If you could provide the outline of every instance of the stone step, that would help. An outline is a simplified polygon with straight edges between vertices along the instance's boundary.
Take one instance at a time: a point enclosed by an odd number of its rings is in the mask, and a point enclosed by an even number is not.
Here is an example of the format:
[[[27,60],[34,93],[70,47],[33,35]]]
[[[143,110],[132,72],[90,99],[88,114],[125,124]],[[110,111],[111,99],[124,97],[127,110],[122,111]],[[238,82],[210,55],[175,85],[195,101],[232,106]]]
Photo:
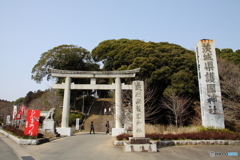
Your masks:
[[[108,112],[110,107],[113,112],[113,103],[110,102],[106,100],[106,101],[102,99],[96,99],[96,100],[93,105],[90,112],[90,115],[103,115],[104,113],[104,111],[105,107]]]

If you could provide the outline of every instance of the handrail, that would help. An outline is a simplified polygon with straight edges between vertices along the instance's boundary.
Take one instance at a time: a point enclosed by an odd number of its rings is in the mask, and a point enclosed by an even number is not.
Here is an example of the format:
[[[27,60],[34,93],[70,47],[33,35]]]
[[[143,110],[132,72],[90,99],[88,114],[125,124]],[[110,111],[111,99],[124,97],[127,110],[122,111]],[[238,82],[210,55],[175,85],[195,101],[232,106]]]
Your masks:
[[[90,107],[87,114],[86,115],[83,120],[81,125],[80,130],[82,130],[86,119],[88,117],[92,107],[95,101],[95,97],[93,101],[93,102]]]
[[[104,101],[102,101],[102,103],[99,115],[102,115],[103,105],[104,107]]]
[[[87,116],[88,116],[94,103],[95,101],[95,97],[93,101],[93,102],[90,107],[88,111]]]

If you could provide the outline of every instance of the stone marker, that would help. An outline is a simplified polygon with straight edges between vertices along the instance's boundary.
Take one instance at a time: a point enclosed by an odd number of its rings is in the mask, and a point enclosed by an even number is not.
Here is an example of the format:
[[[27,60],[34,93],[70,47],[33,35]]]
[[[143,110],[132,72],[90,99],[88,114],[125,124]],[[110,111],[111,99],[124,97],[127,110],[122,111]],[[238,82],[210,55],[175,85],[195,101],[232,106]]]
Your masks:
[[[145,138],[145,119],[144,102],[144,92],[143,81],[133,81],[132,86],[133,84],[132,96],[133,114],[133,137],[136,138]]]
[[[143,81],[133,81],[132,86],[132,95],[133,115],[133,137],[131,137],[129,138],[129,142],[125,142],[124,145],[124,151],[127,152],[157,152],[157,148],[156,144],[151,144],[150,142],[150,138],[145,138],[145,118],[144,99],[144,86]]]
[[[197,67],[198,72],[199,90],[201,106],[202,124],[205,128],[206,127],[225,128],[223,110],[221,98],[221,94],[219,78],[218,71],[216,56],[214,42],[214,40],[204,39],[199,41],[198,42],[195,49],[196,53]]]
[[[80,129],[79,124],[79,118],[76,118],[76,130],[79,130]]]

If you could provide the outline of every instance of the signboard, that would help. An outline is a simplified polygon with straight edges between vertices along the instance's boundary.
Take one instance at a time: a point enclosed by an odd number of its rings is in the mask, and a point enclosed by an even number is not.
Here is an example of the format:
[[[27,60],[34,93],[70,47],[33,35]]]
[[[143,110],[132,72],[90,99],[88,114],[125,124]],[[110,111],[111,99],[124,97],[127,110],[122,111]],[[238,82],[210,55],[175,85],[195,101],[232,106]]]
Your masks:
[[[20,108],[20,109],[18,113],[15,118],[16,119],[18,120],[23,118],[26,108],[26,106],[22,105]]]
[[[9,115],[7,115],[6,123],[8,126],[11,122],[11,116]]]
[[[76,118],[76,130],[77,130],[81,129],[79,127],[79,123],[80,119],[78,118]]]
[[[199,88],[201,107],[202,120],[202,124],[205,128],[206,127],[225,128],[224,123],[223,106],[222,108],[221,93],[219,79],[217,63],[215,50],[214,41],[212,40],[205,39],[198,41],[198,42],[195,49],[196,53],[196,57],[198,74]]]
[[[40,110],[28,110],[26,119],[26,123],[24,133],[25,135],[36,136],[38,135],[39,118],[40,116]]]
[[[143,81],[133,81],[132,85],[133,85],[132,95],[133,111],[133,136],[134,138],[139,137],[145,137],[145,117],[144,100],[144,86]]]
[[[13,121],[16,117],[17,113],[17,106],[13,106]]]

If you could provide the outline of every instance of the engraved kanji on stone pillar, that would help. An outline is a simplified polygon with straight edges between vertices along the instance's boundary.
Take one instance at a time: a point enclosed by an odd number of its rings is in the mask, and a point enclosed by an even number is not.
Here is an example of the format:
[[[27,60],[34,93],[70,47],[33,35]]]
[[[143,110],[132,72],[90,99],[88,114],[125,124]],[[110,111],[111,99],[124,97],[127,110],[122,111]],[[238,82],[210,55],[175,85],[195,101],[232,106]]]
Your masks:
[[[133,137],[145,137],[145,118],[144,101],[144,85],[143,81],[133,81],[132,85],[133,85],[132,95],[133,109]]]
[[[213,40],[203,39],[205,40],[201,40],[197,43],[195,51],[196,51],[196,56],[198,73],[199,89],[201,105],[202,123],[202,125],[206,127],[225,128],[223,110],[221,98],[221,93],[219,79],[217,63],[215,50],[214,41]]]

